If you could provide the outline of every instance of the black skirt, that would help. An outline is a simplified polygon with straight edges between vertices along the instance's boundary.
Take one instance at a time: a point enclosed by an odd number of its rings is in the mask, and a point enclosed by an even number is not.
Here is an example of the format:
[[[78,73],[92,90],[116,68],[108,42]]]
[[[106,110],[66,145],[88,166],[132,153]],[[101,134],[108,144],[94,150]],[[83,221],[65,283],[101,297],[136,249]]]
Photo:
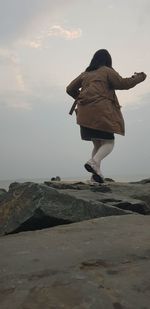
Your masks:
[[[114,140],[115,136],[114,138],[114,133],[107,132],[98,130],[85,127],[81,126],[80,127],[81,139],[84,140],[90,141],[96,139],[94,140],[98,140],[105,139]]]

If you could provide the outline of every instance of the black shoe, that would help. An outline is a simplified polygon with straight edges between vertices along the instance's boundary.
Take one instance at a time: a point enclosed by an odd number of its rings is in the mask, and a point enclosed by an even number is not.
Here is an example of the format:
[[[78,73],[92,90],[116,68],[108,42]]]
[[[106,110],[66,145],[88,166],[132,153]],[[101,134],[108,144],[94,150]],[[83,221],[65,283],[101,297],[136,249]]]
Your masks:
[[[93,180],[96,182],[100,183],[104,183],[104,178],[101,176],[97,174],[93,174]]]

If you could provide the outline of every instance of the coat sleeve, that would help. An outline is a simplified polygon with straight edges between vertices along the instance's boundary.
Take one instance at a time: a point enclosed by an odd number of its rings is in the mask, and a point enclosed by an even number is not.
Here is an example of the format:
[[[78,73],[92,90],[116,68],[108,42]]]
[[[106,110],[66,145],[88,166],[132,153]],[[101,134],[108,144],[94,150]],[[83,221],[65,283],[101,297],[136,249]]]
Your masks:
[[[132,88],[138,84],[145,80],[145,75],[143,73],[139,73],[132,76],[133,77],[125,78],[121,77],[114,69],[110,69],[108,73],[108,78],[110,85],[113,89],[119,90],[123,90]]]
[[[83,73],[81,74],[69,84],[66,88],[66,92],[75,99],[77,98],[80,92],[80,89],[82,85],[82,79]]]

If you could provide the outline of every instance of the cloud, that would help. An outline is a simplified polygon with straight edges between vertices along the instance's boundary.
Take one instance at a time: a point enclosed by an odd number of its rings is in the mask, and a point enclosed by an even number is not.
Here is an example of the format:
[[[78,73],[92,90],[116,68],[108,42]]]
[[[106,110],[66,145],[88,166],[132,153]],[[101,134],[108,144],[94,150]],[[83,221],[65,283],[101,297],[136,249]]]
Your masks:
[[[0,99],[0,105],[6,107],[4,108],[12,109],[25,110],[27,111],[32,110],[31,98],[30,97],[28,93],[28,95],[16,90],[11,89],[6,91],[1,92]]]
[[[14,1],[6,0],[4,1],[0,0],[0,36],[1,46],[7,46],[12,44],[23,36],[25,36],[39,29],[41,22],[47,23],[48,22],[54,23],[54,20],[58,19],[58,15],[60,21],[61,17],[63,19],[66,12],[66,8],[70,4],[70,0],[54,0],[56,1],[48,0],[12,0]]]
[[[36,49],[42,46],[42,42],[40,41],[29,41],[29,43],[28,41],[26,45],[28,46],[28,47]]]
[[[16,51],[6,48],[0,48],[0,59],[1,69],[0,78],[1,82],[0,85],[0,94],[2,93],[5,88],[6,88],[13,91],[25,92],[26,91],[26,87],[22,71],[21,69],[20,60],[18,53]]]
[[[82,34],[82,30],[80,29],[72,29],[66,28],[62,26],[58,25],[53,25],[47,30],[41,32],[38,36],[33,39],[22,40],[18,43],[20,44],[33,49],[43,48],[44,46],[45,41],[46,41],[51,37],[57,37],[62,38],[68,40],[72,40],[80,38]]]
[[[16,75],[16,80],[20,91],[25,91],[26,89],[24,80],[23,76],[20,71],[19,69],[19,71]]]
[[[77,29],[73,30],[67,29],[64,28],[59,25],[56,25],[52,26],[49,30],[47,34],[48,37],[55,36],[60,37],[71,40],[76,39],[80,37],[81,37],[82,32],[81,29]]]
[[[39,55],[37,52],[36,58],[32,60],[33,54],[24,47],[32,49],[42,49],[46,48],[50,40],[55,37],[60,38],[63,40],[72,40],[80,38],[81,34],[81,29],[67,27],[63,26],[64,20],[64,16],[70,2],[69,0],[55,0],[55,2],[48,0],[25,0],[12,0],[14,1],[6,0],[4,2],[0,1],[0,67],[0,104],[15,108],[30,109],[33,103],[30,99],[31,92],[34,92],[34,85],[37,84],[37,80],[39,80],[39,76],[46,76],[40,65],[38,71],[40,75],[33,73],[35,72],[33,63],[36,63]],[[41,82],[38,91],[42,90]],[[44,58],[43,63],[46,62]]]
[[[31,87],[31,89],[25,92],[14,89],[7,89],[4,91],[0,93],[0,108],[1,106],[5,109],[12,111],[14,110],[22,112],[22,111],[29,112],[33,110],[38,109],[42,112],[46,109],[50,110],[57,114],[61,114],[60,110],[64,110],[64,106],[59,102],[67,100],[66,99],[66,95],[64,91],[64,88],[59,86],[45,86],[45,82],[41,87],[38,85],[34,88]],[[67,111],[68,113],[69,108],[69,106]]]
[[[36,49],[43,47],[42,46],[42,39],[38,40],[40,39],[33,39],[35,40],[31,39],[33,40],[22,40],[21,39],[20,44],[29,48]]]
[[[5,60],[5,64],[7,59],[7,63],[14,65],[18,65],[19,61],[19,59],[18,55],[15,50],[14,50],[7,48],[0,48],[0,58],[4,60]]]

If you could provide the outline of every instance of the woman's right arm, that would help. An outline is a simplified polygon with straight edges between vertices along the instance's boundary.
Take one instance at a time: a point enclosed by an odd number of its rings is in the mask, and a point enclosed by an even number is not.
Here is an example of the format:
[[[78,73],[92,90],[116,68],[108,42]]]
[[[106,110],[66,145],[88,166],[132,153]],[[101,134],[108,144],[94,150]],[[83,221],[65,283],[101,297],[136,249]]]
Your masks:
[[[108,74],[108,80],[110,84],[110,86],[114,89],[119,90],[123,90],[132,88],[146,79],[146,74],[143,72],[139,73],[135,73],[132,77],[126,78],[121,77],[114,69],[109,69]]]
[[[81,73],[78,77],[73,80],[66,88],[66,92],[75,99],[77,98],[80,92],[80,87],[81,89],[82,83],[83,73]]]

